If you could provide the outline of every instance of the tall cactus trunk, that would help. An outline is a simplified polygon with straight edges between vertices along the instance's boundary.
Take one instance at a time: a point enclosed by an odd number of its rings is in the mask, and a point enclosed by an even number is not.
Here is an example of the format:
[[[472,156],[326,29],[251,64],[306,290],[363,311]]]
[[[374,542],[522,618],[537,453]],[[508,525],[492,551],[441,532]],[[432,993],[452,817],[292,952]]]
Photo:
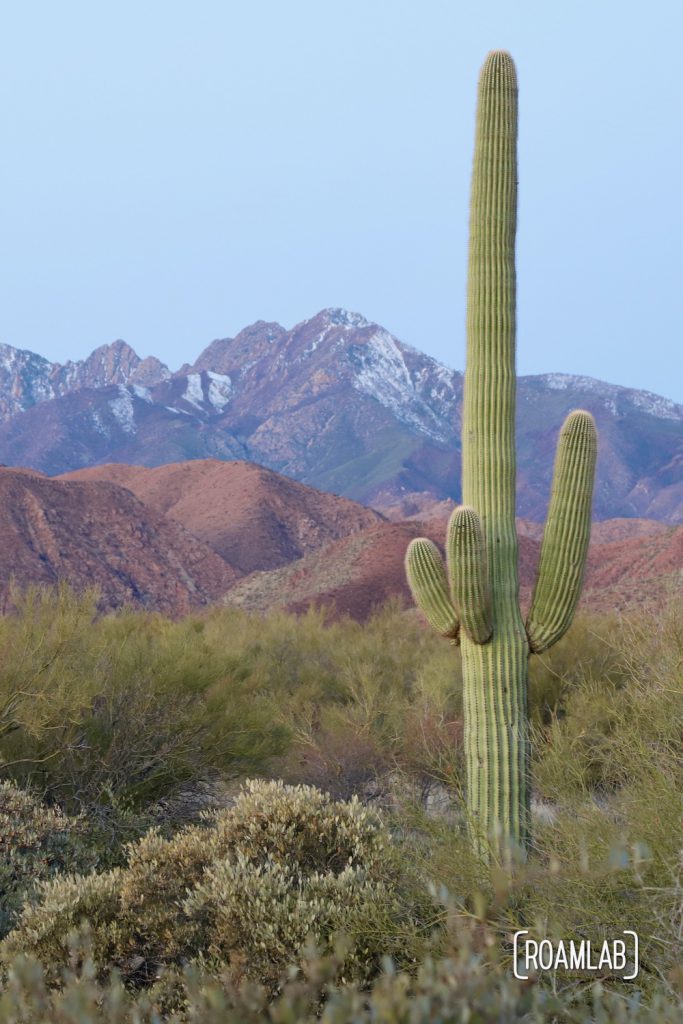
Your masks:
[[[464,632],[462,639],[467,777],[471,829],[479,848],[496,829],[523,847],[528,835],[528,766],[527,685],[529,646],[518,602],[518,547],[515,520],[515,406],[516,384],[515,355],[515,243],[517,187],[517,85],[514,64],[507,53],[492,53],[484,64],[479,82],[475,148],[471,195],[467,321],[467,355],[464,391],[462,450],[462,502],[479,513],[492,592],[494,635],[486,645],[474,644]]]
[[[515,277],[517,88],[514,64],[506,52],[492,52],[488,57],[480,75],[471,204],[467,328],[468,345],[464,395],[462,448],[463,502],[450,517],[446,544],[447,572],[435,543],[418,537],[407,546],[405,566],[411,593],[431,624],[454,644],[462,643],[468,819],[475,848],[482,856],[503,855],[513,847],[524,850],[529,842],[529,747],[527,697],[529,654],[545,651],[568,630],[580,593],[588,544],[597,441],[594,420],[588,411],[576,410],[567,417],[560,434],[551,495],[531,609],[524,623],[518,604],[517,538],[515,521]]]

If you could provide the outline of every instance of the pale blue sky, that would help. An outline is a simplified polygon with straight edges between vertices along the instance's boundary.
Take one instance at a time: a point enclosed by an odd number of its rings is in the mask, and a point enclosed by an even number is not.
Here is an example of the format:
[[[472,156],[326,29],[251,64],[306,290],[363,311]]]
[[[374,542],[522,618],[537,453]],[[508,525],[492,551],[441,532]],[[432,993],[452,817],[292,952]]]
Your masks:
[[[683,403],[682,331],[683,311],[683,76],[680,63],[683,7],[679,0],[628,3],[606,0],[448,2],[444,0],[222,0],[119,0],[115,3],[31,0],[5,6],[0,34],[0,93],[2,100],[0,340],[61,361],[83,357],[100,344],[124,337],[141,355],[156,354],[175,369],[216,338],[232,335],[256,319],[276,320],[288,327],[330,305],[356,310],[449,366],[463,369],[468,202],[477,73],[488,49],[508,48],[517,63],[520,88],[518,279],[518,373],[571,372],[654,391]]]

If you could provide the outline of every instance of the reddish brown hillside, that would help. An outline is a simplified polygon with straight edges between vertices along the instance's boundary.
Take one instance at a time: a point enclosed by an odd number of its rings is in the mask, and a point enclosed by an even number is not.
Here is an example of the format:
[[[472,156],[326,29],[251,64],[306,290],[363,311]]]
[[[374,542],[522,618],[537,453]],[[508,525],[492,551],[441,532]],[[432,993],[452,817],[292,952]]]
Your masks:
[[[9,581],[12,575],[22,587],[31,584],[55,584],[65,580],[79,590],[96,584],[101,592],[101,607],[108,610],[128,602],[175,616],[209,603],[225,592],[238,576],[212,549],[188,533],[181,526],[140,502],[130,491],[106,481],[66,482],[19,470],[0,468],[0,601],[6,607]]]
[[[310,605],[336,607],[335,617],[346,614],[361,622],[367,619],[374,605],[381,604],[393,595],[402,599],[410,615],[417,616],[405,579],[404,554],[412,537],[427,536],[443,551],[445,520],[436,520],[381,523],[356,535],[329,544],[297,562],[274,571],[253,573],[236,583],[225,596],[224,603],[263,613],[277,606],[293,613],[303,612]],[[656,602],[664,598],[683,570],[683,526],[615,543],[593,545],[590,550],[585,589],[579,606],[598,611]],[[520,601],[524,611],[528,608],[538,563],[540,544],[538,540],[521,534],[519,544]]]
[[[683,527],[670,526],[653,520],[620,518],[593,523],[583,591],[580,606],[596,610],[623,609],[629,606],[660,602],[676,585],[680,589],[683,567]],[[518,519],[520,598],[523,608],[529,604],[537,567],[544,525]],[[437,514],[421,521],[423,532],[443,547],[450,509],[444,509],[444,502],[435,505]]]
[[[148,506],[173,518],[216,551],[241,573],[277,569],[329,543],[383,521],[381,514],[347,499],[319,491],[258,465],[242,461],[227,462],[209,459],[191,461],[150,468],[120,464],[110,464],[65,474],[57,479],[68,480],[109,480],[126,487]]]
[[[650,519],[635,519],[617,518],[592,523],[591,542],[595,546],[634,538],[650,536],[666,532],[669,528],[666,523]]]
[[[446,526],[449,517],[456,504],[452,499],[438,501],[431,494],[415,492],[392,503],[382,504],[373,503],[373,508],[384,515],[390,521],[441,521]],[[595,544],[608,543],[629,538],[650,535],[667,530],[668,524],[664,521],[639,518],[614,518],[592,523],[591,542]],[[542,539],[544,524],[519,518],[516,521],[519,536],[527,536],[537,540]]]
[[[649,535],[592,546],[589,553],[586,575],[585,601],[588,606],[622,609],[632,605],[656,603],[674,591],[680,594],[683,581],[683,526],[673,526]]]
[[[115,464],[79,471],[56,479],[18,470],[1,469],[0,574],[5,583],[12,571],[22,583],[52,583],[64,578],[79,586],[95,583],[102,587],[104,607],[115,607],[127,600],[174,615],[215,600],[265,613],[278,606],[299,614],[311,605],[327,605],[362,622],[391,595],[403,599],[408,614],[415,615],[402,564],[411,538],[426,534],[443,550],[450,503],[424,503],[422,513],[400,522],[384,520],[379,513],[332,494],[321,492],[252,463],[200,460],[152,468]],[[659,601],[673,585],[679,587],[683,565],[683,529],[645,520],[627,519],[594,524],[582,607],[599,610]],[[521,606],[527,608],[538,562],[542,525],[518,520]]]
[[[263,613],[274,607],[279,607],[293,613],[302,612],[311,605],[336,607],[338,615],[346,614],[359,621],[365,621],[372,611],[374,605],[381,604],[390,596],[399,596],[408,608],[412,603],[404,572],[404,553],[411,539],[418,536],[428,536],[443,550],[443,531],[440,523],[380,523],[357,534],[329,544],[295,563],[272,572],[255,572],[236,583],[225,596],[224,603]],[[530,584],[538,556],[538,544],[524,537],[520,546],[520,574],[523,581],[523,593],[530,592]]]

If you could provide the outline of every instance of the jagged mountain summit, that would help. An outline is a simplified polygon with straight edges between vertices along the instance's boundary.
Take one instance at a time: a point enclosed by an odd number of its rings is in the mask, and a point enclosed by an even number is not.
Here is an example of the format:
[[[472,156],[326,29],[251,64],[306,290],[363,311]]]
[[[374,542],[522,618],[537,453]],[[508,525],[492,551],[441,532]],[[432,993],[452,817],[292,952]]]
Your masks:
[[[414,501],[459,500],[462,373],[444,366],[360,315],[340,309],[327,309],[290,329],[260,320],[233,337],[212,342],[195,360],[174,373],[153,357],[142,360],[122,341],[99,349],[81,363],[51,364],[38,355],[0,347],[0,461],[13,466],[27,466],[52,475],[114,461],[150,466],[206,458],[250,461],[308,485],[386,510]],[[578,407],[590,410],[597,420],[600,442],[594,512],[596,518],[643,516],[671,523],[683,522],[683,407],[665,398],[587,378],[557,373],[519,378],[517,408],[518,470],[518,514],[533,520],[543,519],[548,498],[556,436],[567,412]]]
[[[5,344],[0,344],[0,421],[4,421],[36,404],[56,398],[87,387],[98,388],[116,384],[145,385],[154,384],[171,376],[169,369],[155,357],[140,358],[126,342],[118,340],[111,344],[98,347],[84,360],[62,364],[54,363],[30,351],[17,349]]]

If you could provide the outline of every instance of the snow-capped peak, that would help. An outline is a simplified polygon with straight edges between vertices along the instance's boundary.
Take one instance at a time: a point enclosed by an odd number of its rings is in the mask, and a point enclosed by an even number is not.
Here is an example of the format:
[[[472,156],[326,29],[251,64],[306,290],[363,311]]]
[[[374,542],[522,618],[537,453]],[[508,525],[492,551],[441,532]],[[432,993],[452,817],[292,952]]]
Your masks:
[[[671,400],[649,392],[615,385],[586,376],[571,375],[562,373],[537,375],[545,386],[554,390],[566,390],[570,388],[574,390],[592,393],[599,397],[613,415],[618,415],[619,410],[617,404],[618,400],[624,401],[647,413],[663,419],[683,420],[683,407]]]
[[[326,321],[330,326],[339,326],[347,328],[361,328],[369,325],[369,321],[360,314],[346,310],[342,308],[327,308],[317,315]]]

